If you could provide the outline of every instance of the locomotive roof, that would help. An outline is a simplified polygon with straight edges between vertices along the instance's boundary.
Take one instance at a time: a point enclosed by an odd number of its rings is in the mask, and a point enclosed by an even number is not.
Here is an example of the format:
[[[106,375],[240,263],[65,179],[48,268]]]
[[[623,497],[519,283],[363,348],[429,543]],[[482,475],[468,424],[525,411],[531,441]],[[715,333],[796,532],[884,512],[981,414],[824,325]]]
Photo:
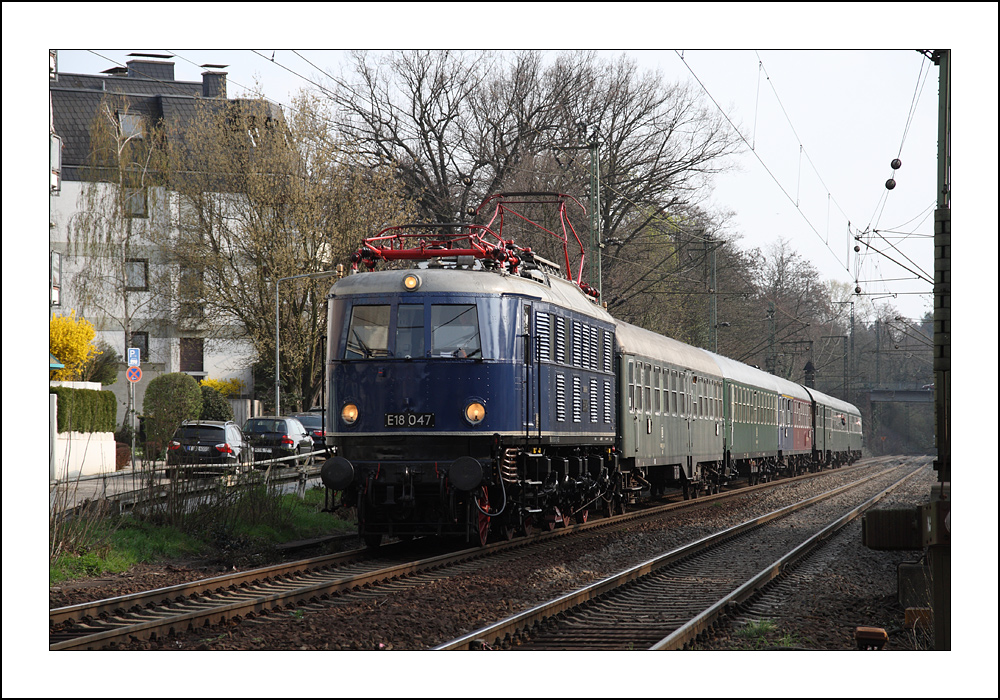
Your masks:
[[[482,270],[432,269],[408,269],[371,272],[361,272],[344,277],[333,285],[331,292],[337,296],[363,294],[397,294],[404,291],[403,280],[407,275],[416,274],[420,279],[419,293],[509,295],[520,295],[534,297],[572,311],[610,323],[615,321],[606,310],[594,303],[573,283],[564,279],[538,272],[535,279]]]
[[[622,321],[617,321],[616,342],[622,352],[640,355],[661,361],[665,363],[678,364],[707,375],[722,376],[722,371],[711,355],[703,350],[670,338]]]

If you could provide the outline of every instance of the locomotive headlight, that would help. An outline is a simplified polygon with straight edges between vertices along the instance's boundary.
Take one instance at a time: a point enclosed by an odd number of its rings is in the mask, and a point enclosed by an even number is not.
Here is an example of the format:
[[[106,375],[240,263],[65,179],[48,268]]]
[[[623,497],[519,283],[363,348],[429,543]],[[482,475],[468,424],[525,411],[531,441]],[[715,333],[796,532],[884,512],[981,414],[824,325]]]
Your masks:
[[[419,288],[420,284],[420,278],[416,275],[410,274],[404,277],[403,284],[404,288],[408,291],[414,291]]]
[[[485,408],[483,404],[477,401],[472,401],[465,407],[465,419],[471,424],[475,425],[481,422],[485,416]]]
[[[346,424],[350,425],[355,423],[359,414],[357,406],[349,403],[344,406],[341,413],[341,418]]]

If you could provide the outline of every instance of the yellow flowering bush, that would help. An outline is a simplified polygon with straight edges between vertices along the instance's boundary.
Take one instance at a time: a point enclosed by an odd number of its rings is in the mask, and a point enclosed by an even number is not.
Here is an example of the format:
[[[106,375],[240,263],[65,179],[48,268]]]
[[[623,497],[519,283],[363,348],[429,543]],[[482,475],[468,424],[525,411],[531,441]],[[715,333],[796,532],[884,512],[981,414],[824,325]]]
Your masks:
[[[92,324],[82,317],[77,320],[75,310],[71,309],[69,316],[53,316],[50,322],[50,352],[63,364],[65,368],[50,371],[50,380],[71,381],[79,380],[81,371],[88,360],[101,353],[92,342],[95,336],[95,330]]]
[[[224,397],[229,398],[239,397],[243,390],[243,382],[237,378],[232,378],[225,380],[218,380],[207,377],[201,381],[201,385],[209,387],[221,393]]]

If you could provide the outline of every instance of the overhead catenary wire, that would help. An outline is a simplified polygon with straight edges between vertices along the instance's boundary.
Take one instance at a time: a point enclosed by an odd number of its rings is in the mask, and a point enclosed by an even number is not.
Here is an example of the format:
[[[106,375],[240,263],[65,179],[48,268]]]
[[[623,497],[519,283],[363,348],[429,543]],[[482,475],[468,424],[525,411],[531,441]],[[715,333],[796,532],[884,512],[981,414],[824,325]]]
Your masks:
[[[253,52],[262,59],[271,63],[285,70],[299,78],[306,81],[320,90],[328,96],[332,94],[322,85],[290,67],[278,61],[276,61],[273,53],[271,53],[270,57],[258,51]],[[343,83],[327,72],[321,69],[314,63],[297,51],[293,51],[294,54],[337,84],[345,87]],[[267,97],[261,90],[252,90],[234,81],[229,81],[233,84],[257,95],[266,100],[283,108],[294,109],[294,108],[284,105],[280,102]],[[800,158],[804,156],[819,177],[819,174],[807,151],[803,148],[800,149]],[[815,233],[819,236],[817,228],[800,209],[800,213]],[[841,212],[843,215],[843,210],[833,196],[828,191],[828,200],[834,204]],[[610,192],[615,192],[617,196],[628,198],[623,193],[615,191],[617,190],[611,186],[607,188]],[[758,60],[760,69],[759,73],[766,75],[762,61]],[[775,87],[769,76],[767,78],[771,85],[776,97],[778,97]],[[775,178],[775,181],[789,199],[792,199],[776,179]],[[179,58],[193,64],[194,62],[174,52]],[[697,234],[693,232],[688,232],[688,235],[693,238],[697,237]],[[732,120],[720,109],[720,110],[728,121],[732,124]],[[736,132],[745,143],[746,139],[739,132],[737,129]],[[767,165],[761,160],[762,165],[764,165],[765,169],[770,173]],[[694,71],[691,71],[695,78],[700,83],[701,83]],[[705,91],[714,102],[716,101],[706,89]],[[782,109],[788,118],[787,112],[782,104]],[[706,237],[706,240],[717,240],[714,238]],[[792,125],[793,134],[795,132],[794,125]],[[583,164],[576,164],[582,168]],[[682,62],[684,59],[683,54],[681,56]],[[821,175],[819,180],[823,182]],[[781,105],[780,98],[778,98],[779,103]],[[687,70],[691,70],[690,65]],[[789,123],[791,126],[791,121],[789,118]],[[715,104],[718,108],[718,103]],[[796,132],[796,137],[798,136]],[[758,154],[758,159],[760,159]]]

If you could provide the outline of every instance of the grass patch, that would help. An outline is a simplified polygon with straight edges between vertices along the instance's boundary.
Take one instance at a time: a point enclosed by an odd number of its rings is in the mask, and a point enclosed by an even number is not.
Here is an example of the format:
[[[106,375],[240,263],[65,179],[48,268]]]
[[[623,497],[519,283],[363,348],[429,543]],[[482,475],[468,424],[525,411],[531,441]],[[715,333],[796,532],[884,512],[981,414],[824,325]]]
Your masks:
[[[794,646],[792,637],[788,635],[782,636],[780,640],[775,640],[778,631],[777,624],[771,619],[761,619],[747,622],[735,630],[733,635],[736,642],[732,648],[736,650],[759,650],[781,646]],[[784,645],[781,640],[788,640]]]
[[[126,515],[88,514],[86,522],[80,520],[53,522],[50,526],[50,586],[69,580],[124,572],[134,565],[195,557],[210,557],[226,565],[241,566],[265,564],[276,554],[276,544],[330,534],[353,532],[357,525],[322,511],[325,491],[321,488],[306,491],[304,500],[293,494],[282,494],[276,489],[258,482],[249,482],[221,490],[197,507],[181,511],[171,505],[172,510],[145,508]]]
[[[768,634],[776,630],[776,624],[773,620],[767,619],[762,619],[748,622],[735,631],[735,635],[743,639],[754,640],[763,640]]]

